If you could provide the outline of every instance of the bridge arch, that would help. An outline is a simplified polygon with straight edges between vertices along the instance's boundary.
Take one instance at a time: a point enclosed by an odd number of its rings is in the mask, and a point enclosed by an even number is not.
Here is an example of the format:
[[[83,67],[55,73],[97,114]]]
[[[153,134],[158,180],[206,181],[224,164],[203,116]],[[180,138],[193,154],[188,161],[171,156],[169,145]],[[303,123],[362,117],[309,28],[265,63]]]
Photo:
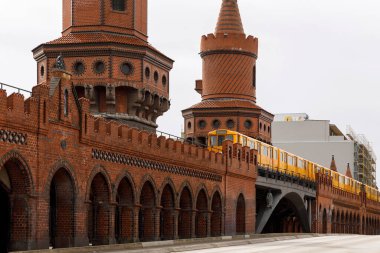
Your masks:
[[[185,239],[190,238],[192,237],[193,205],[193,197],[191,188],[190,184],[185,183],[187,184],[184,184],[180,192],[179,203],[179,207],[178,228],[178,235],[180,239]]]
[[[310,232],[310,224],[309,224],[307,211],[302,197],[298,193],[294,192],[289,192],[280,198],[276,198],[273,202],[273,206],[269,208],[268,206],[266,209],[266,214],[261,216],[262,221],[258,221],[258,226],[257,233],[271,233],[294,232]]]
[[[245,227],[246,221],[246,207],[244,195],[241,193],[237,199],[236,208],[236,217],[235,215],[236,223],[236,234],[245,234],[246,232],[246,225]]]
[[[142,186],[140,193],[140,206],[141,204],[139,215],[139,241],[151,241],[155,239],[156,233],[156,228],[155,224],[156,218],[156,209],[157,201],[156,203],[157,193],[157,189],[154,182],[152,178],[148,177],[147,178]]]
[[[174,184],[172,184],[170,180],[164,187],[162,191],[160,203],[162,208],[160,214],[160,236],[161,240],[170,240],[174,239],[175,219],[174,221],[175,215],[175,193]]]
[[[34,189],[33,182],[29,167],[25,159],[16,151],[10,151],[0,159],[0,165],[0,239],[0,252],[16,251],[21,250],[27,250],[30,241],[31,231],[31,226],[30,221],[32,220],[31,213],[30,196],[34,194]]]
[[[197,238],[207,237],[208,233],[209,218],[208,215],[209,214],[208,209],[208,197],[205,188],[202,187],[199,191],[197,195],[196,208],[196,217],[195,222],[196,220],[195,234]]]

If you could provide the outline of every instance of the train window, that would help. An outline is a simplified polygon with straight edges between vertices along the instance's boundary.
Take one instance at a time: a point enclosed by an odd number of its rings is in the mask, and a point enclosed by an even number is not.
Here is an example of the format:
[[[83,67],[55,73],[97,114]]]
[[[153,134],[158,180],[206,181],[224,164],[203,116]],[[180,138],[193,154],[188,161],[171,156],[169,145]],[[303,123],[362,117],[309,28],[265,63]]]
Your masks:
[[[233,141],[233,135],[227,135],[226,138],[226,140],[230,140]]]
[[[245,137],[243,137],[243,141],[242,145],[245,146],[247,146],[247,138]]]
[[[210,142],[211,146],[216,146],[217,144],[217,136],[211,136],[210,138]]]
[[[282,163],[284,160],[284,155],[281,151],[280,155],[280,159]]]
[[[222,146],[223,141],[225,140],[225,136],[221,136],[223,135],[219,136],[218,137],[218,146]]]
[[[255,147],[254,142],[253,141],[249,141],[249,145],[250,149],[254,149]]]
[[[277,160],[278,158],[278,152],[276,149],[274,152],[274,159]]]
[[[293,159],[290,155],[288,158],[288,163],[289,165],[293,165]]]

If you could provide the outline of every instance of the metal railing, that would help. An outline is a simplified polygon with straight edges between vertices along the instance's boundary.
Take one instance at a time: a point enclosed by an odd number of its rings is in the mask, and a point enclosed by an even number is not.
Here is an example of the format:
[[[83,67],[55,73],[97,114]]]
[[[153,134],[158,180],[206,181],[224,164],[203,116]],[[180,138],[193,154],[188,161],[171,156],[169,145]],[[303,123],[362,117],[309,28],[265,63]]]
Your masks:
[[[17,93],[22,93],[20,92],[28,93],[30,96],[32,93],[32,92],[18,87],[10,85],[3,83],[0,82],[0,89],[4,89],[4,87],[9,88],[16,90],[17,90]]]

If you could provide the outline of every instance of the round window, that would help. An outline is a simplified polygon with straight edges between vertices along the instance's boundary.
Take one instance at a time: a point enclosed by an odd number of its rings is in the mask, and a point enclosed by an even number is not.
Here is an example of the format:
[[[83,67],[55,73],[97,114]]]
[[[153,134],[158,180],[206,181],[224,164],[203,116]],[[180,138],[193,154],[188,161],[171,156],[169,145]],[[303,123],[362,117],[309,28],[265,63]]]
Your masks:
[[[76,75],[80,75],[83,74],[85,70],[85,66],[84,66],[83,62],[79,61],[75,63],[74,64],[73,71]]]
[[[244,123],[245,128],[248,129],[252,128],[252,124],[253,125],[251,120],[246,120]]]
[[[121,68],[121,72],[126,75],[130,75],[133,71],[133,67],[131,63],[125,62],[126,63],[122,63],[120,67]]]
[[[212,125],[214,129],[218,129],[220,127],[221,123],[220,121],[216,119],[216,120],[213,121]]]
[[[155,82],[157,82],[159,78],[159,75],[157,71],[155,71],[154,74],[154,78]]]
[[[229,120],[226,122],[227,128],[232,129],[235,125],[234,121],[230,119],[231,120]]]
[[[145,76],[148,80],[150,77],[150,71],[149,67],[146,67],[145,70]]]
[[[104,72],[105,70],[105,65],[103,61],[97,61],[96,63],[95,61],[94,67],[94,71],[98,74],[100,74]]]
[[[165,75],[162,77],[162,84],[165,86],[167,83],[167,79]]]
[[[204,129],[206,126],[206,121],[205,120],[201,120],[198,122],[198,126],[200,129]]]

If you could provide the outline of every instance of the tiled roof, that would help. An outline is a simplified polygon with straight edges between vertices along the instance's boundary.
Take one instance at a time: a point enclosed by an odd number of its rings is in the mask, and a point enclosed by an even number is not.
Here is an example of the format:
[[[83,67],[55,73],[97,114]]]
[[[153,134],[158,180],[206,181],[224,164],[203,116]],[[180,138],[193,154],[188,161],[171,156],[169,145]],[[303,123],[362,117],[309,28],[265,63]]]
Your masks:
[[[135,37],[114,34],[102,33],[71,33],[55,40],[49,42],[46,44],[68,44],[91,43],[105,43],[110,42],[123,44],[127,44],[139,46],[148,46],[148,43],[142,40]]]
[[[210,99],[208,100],[204,100],[201,102],[192,106],[190,109],[197,109],[218,108],[238,108],[257,109],[263,109],[251,101],[247,100],[232,99],[228,99],[214,100]]]
[[[244,34],[244,31],[241,19],[238,5],[237,0],[223,0],[223,1],[215,33],[230,34]]]

